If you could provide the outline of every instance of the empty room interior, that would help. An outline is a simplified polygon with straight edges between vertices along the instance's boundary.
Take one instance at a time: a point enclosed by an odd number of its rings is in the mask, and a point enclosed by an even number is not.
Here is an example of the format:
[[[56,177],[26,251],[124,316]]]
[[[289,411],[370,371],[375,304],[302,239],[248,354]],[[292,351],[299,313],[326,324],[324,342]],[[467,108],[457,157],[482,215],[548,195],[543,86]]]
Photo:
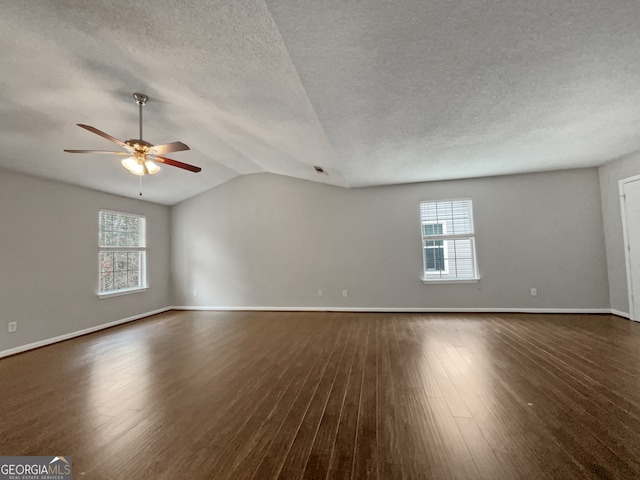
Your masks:
[[[0,459],[51,456],[85,479],[412,479],[640,479],[640,19],[638,1],[375,0],[314,2],[293,0],[48,2],[3,1],[0,19],[0,147]]]

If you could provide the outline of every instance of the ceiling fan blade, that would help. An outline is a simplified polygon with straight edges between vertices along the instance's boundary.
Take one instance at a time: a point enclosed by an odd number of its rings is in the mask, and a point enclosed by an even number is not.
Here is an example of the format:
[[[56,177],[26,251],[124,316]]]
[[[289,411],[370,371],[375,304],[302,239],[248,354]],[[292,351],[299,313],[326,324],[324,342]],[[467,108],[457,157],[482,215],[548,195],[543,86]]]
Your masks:
[[[178,141],[179,142],[174,142],[166,144],[152,146],[150,150],[152,154],[163,154],[180,151],[190,150],[189,146],[183,143]]]
[[[191,165],[171,159],[166,157],[156,156],[155,159],[158,162],[191,171],[192,172],[197,173],[201,171],[201,168],[196,166]]]
[[[79,126],[108,140],[126,149],[130,152],[134,151],[133,147],[101,131],[94,127],[88,125],[80,124],[76,124]]]
[[[131,155],[131,152],[108,151],[98,150],[73,150],[65,149],[64,151],[68,153],[73,153],[94,154],[105,154],[126,155]]]

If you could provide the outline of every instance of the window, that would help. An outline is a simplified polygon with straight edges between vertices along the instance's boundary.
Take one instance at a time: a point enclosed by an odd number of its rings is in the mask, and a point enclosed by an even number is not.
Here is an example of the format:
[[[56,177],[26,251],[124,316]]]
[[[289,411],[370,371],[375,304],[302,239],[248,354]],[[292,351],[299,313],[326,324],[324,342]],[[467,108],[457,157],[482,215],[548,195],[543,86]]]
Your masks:
[[[146,288],[146,220],[144,216],[125,213],[103,210],[99,211],[99,295],[134,291]]]
[[[477,280],[477,272],[475,256],[474,231],[472,213],[472,199],[461,199],[431,202],[421,202],[420,207],[422,240],[423,248],[423,270],[425,282],[432,281],[470,281]]]

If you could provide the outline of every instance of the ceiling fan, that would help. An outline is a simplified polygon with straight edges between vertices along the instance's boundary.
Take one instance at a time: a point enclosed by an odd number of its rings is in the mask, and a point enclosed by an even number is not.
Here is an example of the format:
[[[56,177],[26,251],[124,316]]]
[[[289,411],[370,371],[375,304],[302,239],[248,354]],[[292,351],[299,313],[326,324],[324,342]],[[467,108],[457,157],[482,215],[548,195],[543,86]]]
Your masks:
[[[123,142],[91,126],[82,124],[77,125],[110,141],[125,149],[127,151],[81,150],[63,150],[69,153],[80,153],[124,155],[128,156],[120,163],[132,173],[139,176],[156,174],[160,169],[156,162],[184,169],[195,173],[200,172],[202,168],[161,156],[167,153],[182,151],[191,149],[183,142],[175,142],[159,145],[154,145],[142,139],[142,109],[148,99],[146,95],[134,92],[133,96],[139,106],[139,139],[131,139]]]

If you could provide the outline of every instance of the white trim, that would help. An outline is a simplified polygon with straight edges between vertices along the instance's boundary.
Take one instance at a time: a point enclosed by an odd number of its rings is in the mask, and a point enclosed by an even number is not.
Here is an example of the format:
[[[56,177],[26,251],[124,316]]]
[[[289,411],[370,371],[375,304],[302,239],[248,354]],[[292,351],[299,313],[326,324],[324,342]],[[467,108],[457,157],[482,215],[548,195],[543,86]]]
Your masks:
[[[55,337],[39,341],[2,351],[0,351],[0,358],[20,353],[77,337],[95,332],[115,326],[126,323],[146,317],[165,312],[173,309],[173,307],[166,307],[156,310],[136,315],[122,319],[81,330],[65,334]]]
[[[577,313],[594,314],[609,314],[613,311],[608,308],[577,309],[573,308],[469,308],[436,308],[414,307],[325,307],[286,307],[264,306],[172,306],[171,309],[175,310],[198,311],[319,311],[342,312],[386,312],[445,313],[555,313],[562,313],[573,314]]]
[[[423,284],[463,284],[476,283],[480,282],[481,278],[458,279],[453,279],[449,280],[443,279],[429,279],[421,278]]]
[[[101,208],[100,207],[99,212],[103,212],[111,214],[116,214],[134,216],[141,218],[146,218],[144,214],[127,212],[116,210],[109,209],[105,208]]]
[[[448,202],[454,202],[461,201],[472,200],[472,197],[455,197],[457,198],[437,199],[425,200],[421,200],[420,203],[429,203]]]
[[[627,224],[626,204],[625,185],[639,181],[640,181],[640,175],[636,175],[631,177],[619,180],[619,192],[623,238],[627,283],[629,309],[630,319],[639,318],[635,310],[636,303],[633,297],[633,283],[631,259],[629,253],[629,242]]]
[[[622,187],[623,182],[624,183],[628,183],[640,180],[640,175],[637,175],[629,177],[619,180],[619,193],[620,195],[624,195],[624,191]]]
[[[147,287],[135,287],[135,288],[116,290],[108,292],[102,293],[98,293],[99,299],[102,299],[112,297],[144,292],[150,289]]]
[[[454,240],[459,239],[463,240],[465,239],[474,237],[474,234],[447,234],[437,235],[423,235],[423,240]],[[435,224],[444,224],[441,222],[426,222],[421,225],[427,225],[432,223]]]
[[[620,311],[615,309],[611,309],[610,312],[611,314],[615,315],[629,319],[631,319],[631,317],[629,313]]]

